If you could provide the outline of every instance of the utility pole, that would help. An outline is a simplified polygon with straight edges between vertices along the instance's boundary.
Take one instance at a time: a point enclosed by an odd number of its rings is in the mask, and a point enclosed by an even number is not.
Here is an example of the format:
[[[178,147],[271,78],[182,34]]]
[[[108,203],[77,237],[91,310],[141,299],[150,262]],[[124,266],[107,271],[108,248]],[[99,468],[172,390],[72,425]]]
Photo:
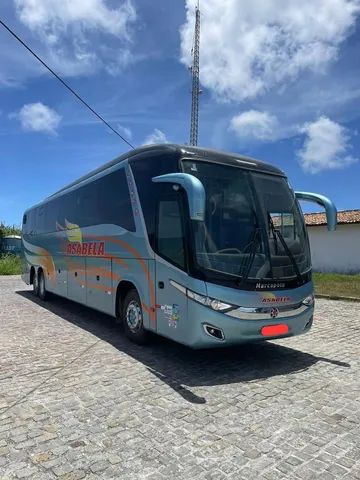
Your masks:
[[[200,67],[199,63],[200,49],[200,16],[199,1],[198,1],[195,12],[195,27],[194,44],[192,52],[193,59],[193,63],[190,69],[192,74],[192,99],[191,116],[190,139],[190,145],[196,146],[198,142],[199,98],[201,92],[200,89],[199,79]]]

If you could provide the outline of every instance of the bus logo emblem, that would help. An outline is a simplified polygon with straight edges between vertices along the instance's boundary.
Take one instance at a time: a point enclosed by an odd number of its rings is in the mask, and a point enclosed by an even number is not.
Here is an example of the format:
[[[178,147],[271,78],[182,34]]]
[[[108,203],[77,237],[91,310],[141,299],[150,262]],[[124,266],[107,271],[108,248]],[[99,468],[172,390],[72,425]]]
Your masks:
[[[278,316],[279,312],[278,308],[273,308],[270,310],[270,314],[271,318],[276,318]]]

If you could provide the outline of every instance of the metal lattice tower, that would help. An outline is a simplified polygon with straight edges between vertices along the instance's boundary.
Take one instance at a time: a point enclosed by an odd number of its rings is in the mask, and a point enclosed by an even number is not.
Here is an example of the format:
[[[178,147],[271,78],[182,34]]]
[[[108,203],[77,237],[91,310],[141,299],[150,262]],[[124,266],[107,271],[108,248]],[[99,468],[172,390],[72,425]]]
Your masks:
[[[193,57],[193,63],[191,68],[192,78],[192,101],[191,116],[190,139],[190,145],[196,146],[198,142],[198,128],[199,106],[199,97],[201,92],[200,89],[199,78],[200,68],[199,64],[200,52],[200,13],[199,4],[197,4],[195,12],[195,27],[194,44],[192,53]]]

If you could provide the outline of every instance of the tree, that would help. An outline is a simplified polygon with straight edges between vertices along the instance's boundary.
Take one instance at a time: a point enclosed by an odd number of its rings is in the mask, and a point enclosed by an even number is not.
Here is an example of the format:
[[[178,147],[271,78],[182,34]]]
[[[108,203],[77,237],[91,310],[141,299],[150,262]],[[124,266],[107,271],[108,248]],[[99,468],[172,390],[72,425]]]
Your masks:
[[[11,235],[21,235],[21,228],[15,225],[9,226],[2,222],[0,222],[0,238],[4,236]]]

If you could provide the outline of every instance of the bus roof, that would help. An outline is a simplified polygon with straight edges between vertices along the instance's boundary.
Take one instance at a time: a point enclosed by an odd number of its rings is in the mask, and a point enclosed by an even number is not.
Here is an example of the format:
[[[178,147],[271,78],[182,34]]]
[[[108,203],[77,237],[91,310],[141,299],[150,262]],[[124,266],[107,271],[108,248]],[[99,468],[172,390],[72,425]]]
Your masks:
[[[205,160],[210,162],[226,164],[272,174],[284,176],[284,172],[274,166],[247,156],[211,149],[184,145],[170,144],[156,144],[137,148],[122,155],[92,171],[67,185],[48,197],[48,199],[92,177],[113,166],[138,155],[148,153],[154,154],[156,153],[161,154],[170,153],[201,160]]]

